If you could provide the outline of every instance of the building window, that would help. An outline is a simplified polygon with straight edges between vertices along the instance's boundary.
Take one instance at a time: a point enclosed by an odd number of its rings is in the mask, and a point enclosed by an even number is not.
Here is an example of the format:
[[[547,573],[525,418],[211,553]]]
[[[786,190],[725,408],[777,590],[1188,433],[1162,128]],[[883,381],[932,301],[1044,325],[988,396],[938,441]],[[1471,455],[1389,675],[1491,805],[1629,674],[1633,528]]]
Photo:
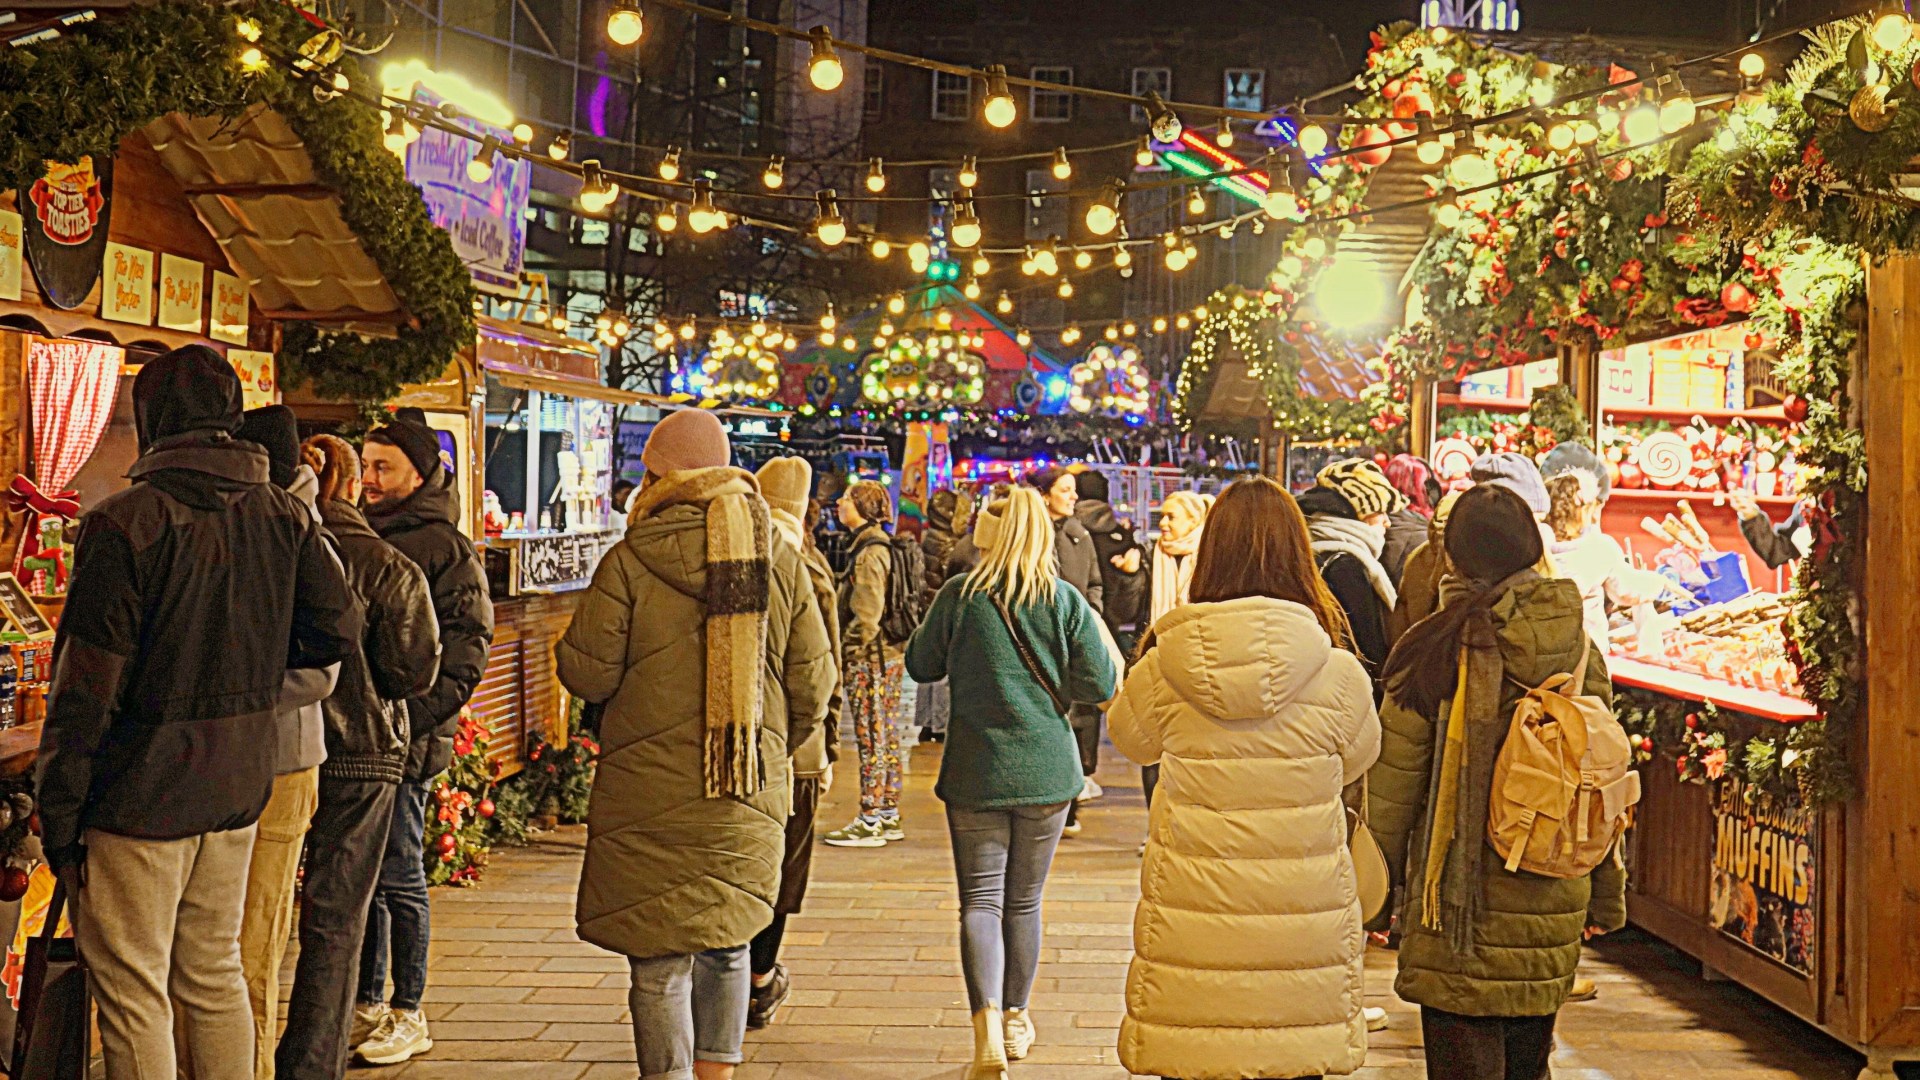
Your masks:
[[[933,167],[928,173],[929,217],[928,226],[930,231],[945,235],[950,223],[951,204],[943,200],[951,198],[959,189],[957,177],[958,170],[951,167]]]
[[[876,61],[869,60],[863,64],[864,72],[863,97],[863,117],[871,121],[880,119],[884,108],[884,68]]]
[[[1030,116],[1034,121],[1053,122],[1070,121],[1073,117],[1073,96],[1070,91],[1033,87],[1030,91]],[[1072,67],[1033,67],[1030,76],[1036,81],[1070,86],[1074,83]]]
[[[1044,241],[1049,237],[1066,238],[1069,233],[1069,199],[1062,197],[1042,197],[1044,193],[1064,190],[1066,183],[1055,178],[1049,169],[1029,169],[1026,173],[1026,189],[1028,196],[1026,207],[1026,240],[1034,242]]]
[[[1171,69],[1167,67],[1134,67],[1131,72],[1131,82],[1130,93],[1136,97],[1145,97],[1151,92],[1159,94],[1164,100],[1172,96],[1172,80]],[[1131,118],[1136,123],[1146,122],[1148,118],[1145,108],[1137,104],[1131,107]]]
[[[1261,69],[1227,69],[1224,74],[1223,104],[1225,108],[1252,111],[1264,111],[1264,94],[1265,72]]]
[[[971,113],[971,101],[972,85],[970,77],[946,72],[934,72],[932,78],[932,116],[934,120],[957,121],[968,119]]]

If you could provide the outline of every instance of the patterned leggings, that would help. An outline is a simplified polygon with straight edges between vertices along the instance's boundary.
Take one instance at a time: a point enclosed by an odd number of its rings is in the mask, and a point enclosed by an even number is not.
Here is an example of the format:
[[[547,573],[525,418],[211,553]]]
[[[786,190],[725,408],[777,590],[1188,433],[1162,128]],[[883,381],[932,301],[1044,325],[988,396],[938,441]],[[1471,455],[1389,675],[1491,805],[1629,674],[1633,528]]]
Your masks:
[[[861,785],[861,815],[897,813],[901,786],[901,735],[897,714],[900,707],[903,659],[892,655],[883,661],[871,654],[847,660],[844,679],[859,757]]]

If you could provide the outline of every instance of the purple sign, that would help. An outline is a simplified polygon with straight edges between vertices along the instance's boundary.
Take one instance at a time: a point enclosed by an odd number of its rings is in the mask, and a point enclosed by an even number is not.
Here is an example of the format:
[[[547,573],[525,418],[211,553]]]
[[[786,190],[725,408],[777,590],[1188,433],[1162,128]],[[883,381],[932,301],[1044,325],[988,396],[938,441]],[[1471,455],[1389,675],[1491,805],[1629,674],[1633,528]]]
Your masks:
[[[408,147],[405,162],[406,175],[421,191],[435,223],[450,233],[456,251],[468,265],[477,288],[509,295],[518,292],[524,256],[531,162],[495,152],[489,175],[476,181],[468,166],[488,135],[504,146],[512,146],[511,133],[471,119],[458,121],[471,135],[462,135],[429,127],[422,129],[419,139]],[[432,107],[440,100],[423,89],[416,91],[416,99]]]

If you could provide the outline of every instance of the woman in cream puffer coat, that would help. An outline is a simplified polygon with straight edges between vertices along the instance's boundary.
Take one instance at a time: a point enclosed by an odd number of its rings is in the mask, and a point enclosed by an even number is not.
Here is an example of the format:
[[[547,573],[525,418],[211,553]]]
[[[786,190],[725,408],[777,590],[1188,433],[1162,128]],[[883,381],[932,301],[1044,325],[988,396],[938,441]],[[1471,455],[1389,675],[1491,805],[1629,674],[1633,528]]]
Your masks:
[[[1234,484],[1210,513],[1192,588],[1193,601],[1162,618],[1108,716],[1113,743],[1137,763],[1161,765],[1160,787],[1152,808],[1118,1054],[1132,1073],[1193,1080],[1306,1077],[1355,1071],[1366,1057],[1362,980],[1363,932],[1341,791],[1362,776],[1378,755],[1380,732],[1369,679],[1356,655],[1335,645],[1326,628],[1345,635],[1337,607],[1314,571],[1303,518],[1285,490],[1265,479]]]

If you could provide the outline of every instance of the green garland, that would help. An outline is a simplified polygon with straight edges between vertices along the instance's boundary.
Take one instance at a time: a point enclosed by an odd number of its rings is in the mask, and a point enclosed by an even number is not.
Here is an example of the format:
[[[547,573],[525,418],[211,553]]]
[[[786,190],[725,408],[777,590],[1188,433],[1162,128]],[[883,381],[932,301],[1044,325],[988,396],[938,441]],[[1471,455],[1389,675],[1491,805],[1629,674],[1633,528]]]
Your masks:
[[[1380,408],[1369,400],[1324,400],[1304,394],[1298,386],[1303,336],[1311,326],[1292,323],[1283,313],[1290,306],[1289,293],[1271,286],[1262,294],[1232,286],[1216,292],[1207,300],[1207,315],[1195,330],[1191,351],[1182,364],[1176,382],[1172,408],[1177,422],[1189,427],[1196,422],[1218,376],[1216,361],[1223,349],[1232,348],[1246,365],[1250,375],[1264,386],[1276,425],[1296,438],[1311,441],[1342,439],[1373,441],[1384,429],[1372,425]]]
[[[324,104],[315,100],[309,83],[277,62],[257,74],[241,70],[238,19],[251,18],[264,30],[259,46],[269,57],[291,57],[318,29],[292,6],[270,0],[247,0],[229,7],[190,0],[163,0],[125,9],[48,42],[0,52],[0,187],[18,189],[39,177],[47,160],[73,161],[84,155],[112,156],[126,137],[168,113],[235,119],[251,107],[268,106],[281,115],[304,144],[318,179],[338,194],[340,212],[413,320],[390,339],[369,339],[300,322],[286,322],[279,359],[283,384],[309,382],[321,396],[368,402],[384,401],[405,384],[435,379],[475,335],[471,279],[444,231],[435,226],[417,189],[407,181],[398,159],[384,148],[378,112],[346,96]],[[354,62],[337,65],[356,87],[371,84]]]

